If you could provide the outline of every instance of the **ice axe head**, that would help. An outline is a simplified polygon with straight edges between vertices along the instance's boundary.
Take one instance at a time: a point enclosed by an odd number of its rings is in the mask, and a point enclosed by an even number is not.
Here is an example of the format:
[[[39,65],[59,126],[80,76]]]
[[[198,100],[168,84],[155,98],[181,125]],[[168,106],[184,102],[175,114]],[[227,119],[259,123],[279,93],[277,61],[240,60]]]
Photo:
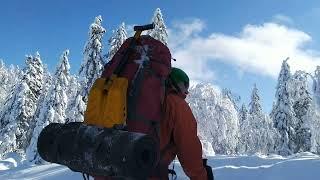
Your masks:
[[[155,26],[153,22],[152,24],[150,24],[139,26],[134,26],[134,29],[135,33],[134,38],[137,39],[139,38],[142,32],[143,31],[147,30],[154,29]]]

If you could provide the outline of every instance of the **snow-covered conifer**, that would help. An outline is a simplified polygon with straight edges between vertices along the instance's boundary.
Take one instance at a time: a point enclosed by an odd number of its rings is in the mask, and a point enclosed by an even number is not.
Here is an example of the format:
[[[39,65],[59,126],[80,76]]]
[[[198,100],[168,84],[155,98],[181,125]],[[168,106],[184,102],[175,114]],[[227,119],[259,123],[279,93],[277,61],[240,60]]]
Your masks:
[[[84,114],[86,106],[80,93],[81,88],[82,88],[79,83],[76,76],[75,77],[71,77],[71,80],[69,86],[69,90],[68,94],[70,98],[67,109],[67,117],[66,122],[82,122],[84,119]]]
[[[228,98],[233,104],[235,109],[238,111],[239,111],[240,101],[241,101],[241,97],[233,92],[229,89],[227,88],[223,88],[222,90],[222,94],[224,98]]]
[[[110,47],[109,51],[107,55],[107,59],[109,62],[112,58],[120,48],[123,43],[127,38],[127,33],[125,27],[125,23],[122,23],[116,31],[113,31],[113,35],[112,36],[109,40],[109,43]]]
[[[241,117],[240,122],[241,135],[239,147],[239,153],[248,153],[250,154],[255,153],[259,153],[266,154],[273,150],[270,147],[274,147],[274,139],[273,141],[274,134],[274,130],[272,126],[272,121],[268,117],[268,116],[263,113],[261,106],[260,97],[258,92],[258,88],[254,85],[251,96],[251,100],[249,104],[249,114],[245,116],[246,115],[242,115],[246,112],[245,106],[242,107],[239,113],[239,117]]]
[[[241,122],[244,122],[248,117],[248,111],[245,104],[242,104],[242,105],[239,111],[239,120],[241,126]]]
[[[8,90],[7,84],[8,78],[7,73],[8,75],[7,68],[5,66],[4,62],[0,59],[0,82],[1,80],[0,89],[0,110],[2,106],[7,95],[7,88]]]
[[[317,66],[317,67],[314,73],[313,89],[314,96],[318,107],[320,107],[320,66]]]
[[[312,106],[310,111],[309,111],[307,116],[311,120],[311,124],[310,128],[311,130],[311,152],[313,152],[319,154],[320,154],[320,130],[319,132],[320,126],[320,111],[317,104],[314,102]]]
[[[232,154],[236,152],[236,148],[238,143],[239,131],[239,123],[237,111],[235,109],[233,104],[230,99],[223,96],[220,90],[209,84],[199,84],[194,87],[190,88],[190,92],[187,98],[187,100],[198,123],[198,135],[202,138],[201,140],[210,142],[215,152],[219,154]]]
[[[66,94],[66,90],[67,90],[70,73],[69,74],[70,67],[69,63],[68,58],[69,51],[67,49],[62,55],[59,63],[55,72],[53,81],[50,87],[46,97],[41,106],[40,112],[36,120],[36,125],[34,129],[31,141],[29,146],[27,150],[27,156],[28,160],[33,161],[36,163],[40,163],[43,161],[38,154],[36,146],[38,137],[42,129],[47,125],[53,122],[64,123],[66,118],[66,111],[68,99]]]
[[[161,41],[163,44],[167,45],[168,43],[168,35],[165,23],[164,22],[163,16],[161,12],[160,8],[157,8],[154,13],[154,15],[152,19],[152,21],[155,25],[155,28],[152,30],[150,30],[146,33],[157,40]]]
[[[24,151],[28,145],[29,141],[28,141],[31,130],[30,127],[34,120],[33,116],[35,112],[37,104],[38,99],[43,85],[43,66],[40,57],[39,53],[36,53],[35,57],[27,56],[26,65],[22,79],[15,87],[10,95],[6,99],[4,106],[0,113],[0,123],[2,128],[0,131],[0,155],[4,155],[9,152],[18,151]]]
[[[306,72],[302,71],[297,71],[292,77],[290,85],[291,92],[291,96],[294,101],[293,102],[293,107],[295,114],[295,118],[291,122],[291,126],[294,128],[295,134],[293,134],[294,137],[292,138],[294,142],[294,146],[293,153],[308,151],[310,151],[311,147],[311,132],[310,132],[308,112],[311,110],[312,100],[311,93],[309,92],[307,79],[308,75]]]
[[[6,98],[11,92],[13,87],[18,83],[21,78],[22,73],[18,66],[11,65],[8,67],[7,68],[3,62],[4,61],[0,61],[0,82],[1,80],[0,89],[0,110],[4,104]]]
[[[289,127],[292,120],[295,116],[293,108],[293,101],[290,95],[289,83],[291,77],[290,68],[287,62],[288,58],[287,59],[283,61],[280,73],[278,78],[278,82],[276,90],[276,100],[272,115],[274,126],[279,132],[281,137],[277,146],[278,147],[277,152],[278,153],[282,155],[288,155],[292,153],[289,143],[291,144],[292,137],[294,133],[294,131],[293,127]]]
[[[102,54],[102,38],[106,31],[102,26],[102,18],[101,16],[97,16],[92,24],[91,24],[89,32],[89,38],[85,46],[84,51],[84,58],[79,71],[80,81],[82,86],[81,95],[84,99],[85,103],[87,101],[87,97],[90,89],[94,82],[101,74],[103,69],[104,63],[103,57]]]
[[[238,113],[240,130],[240,135],[237,147],[237,153],[238,153],[242,154],[247,152],[249,148],[248,144],[246,142],[250,141],[246,138],[251,138],[251,132],[250,134],[251,129],[248,117],[249,117],[248,111],[247,108],[245,104],[242,104],[241,108],[240,108]]]
[[[253,114],[256,115],[261,115],[263,113],[262,110],[260,103],[260,96],[258,94],[258,87],[257,89],[256,84],[254,84],[254,87],[252,91],[251,97],[251,101],[249,105],[249,112],[252,116]]]

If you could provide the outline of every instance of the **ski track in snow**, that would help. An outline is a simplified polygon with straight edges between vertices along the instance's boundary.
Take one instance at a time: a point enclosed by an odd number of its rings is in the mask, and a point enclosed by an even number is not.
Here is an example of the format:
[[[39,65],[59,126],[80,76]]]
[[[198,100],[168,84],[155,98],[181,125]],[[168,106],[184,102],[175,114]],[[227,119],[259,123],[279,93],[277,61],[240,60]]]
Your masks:
[[[215,176],[215,180],[316,180],[320,179],[320,157],[311,153],[301,153],[285,158],[277,155],[269,156],[256,155],[248,156],[232,156],[220,155],[209,157],[208,163],[213,167],[213,171]],[[0,180],[18,180],[22,179],[31,180],[77,180],[82,179],[81,173],[73,172],[66,167],[56,164],[50,164],[37,166],[29,164],[23,164],[16,167],[10,165],[9,169],[0,169]],[[178,161],[174,161],[174,168],[178,175],[177,180],[181,180],[188,179],[184,173]],[[0,167],[8,165],[8,160],[0,161]],[[172,163],[169,168],[173,168]]]

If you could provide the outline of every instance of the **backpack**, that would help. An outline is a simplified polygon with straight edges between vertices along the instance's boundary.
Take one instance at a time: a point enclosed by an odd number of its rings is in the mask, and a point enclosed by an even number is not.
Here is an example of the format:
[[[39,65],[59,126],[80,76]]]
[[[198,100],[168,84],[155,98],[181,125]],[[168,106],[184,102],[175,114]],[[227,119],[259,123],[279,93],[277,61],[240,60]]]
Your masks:
[[[96,80],[89,93],[87,107],[84,118],[86,124],[95,125],[105,127],[115,127],[118,125],[125,125],[127,131],[142,133],[150,135],[158,142],[158,149],[160,149],[160,122],[163,117],[163,104],[165,96],[165,82],[171,70],[171,54],[168,48],[164,44],[148,35],[139,36],[139,38],[134,37],[128,38],[122,45],[111,60],[105,66],[101,77]],[[160,155],[160,151],[157,158],[159,161]],[[121,63],[122,68],[118,69]],[[131,45],[134,40],[134,46]]]
[[[164,44],[148,35],[144,35],[139,38],[135,48],[131,54],[126,65],[120,75],[120,77],[128,79],[127,100],[127,114],[126,123],[129,131],[138,132],[148,134],[154,134],[154,125],[158,126],[163,115],[162,106],[165,95],[165,82],[171,70],[171,55],[169,49]],[[105,67],[102,77],[105,78],[110,78],[114,69],[115,69],[127,49],[132,38],[126,40],[112,59]]]

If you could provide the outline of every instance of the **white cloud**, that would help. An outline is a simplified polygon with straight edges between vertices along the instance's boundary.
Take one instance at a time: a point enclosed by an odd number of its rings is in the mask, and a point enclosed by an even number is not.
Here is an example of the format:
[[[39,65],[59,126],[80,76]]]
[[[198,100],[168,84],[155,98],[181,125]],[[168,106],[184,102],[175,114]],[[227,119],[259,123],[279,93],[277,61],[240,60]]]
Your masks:
[[[178,61],[172,65],[184,68],[190,75],[191,79],[199,81],[212,81],[215,77],[214,69],[208,67],[209,61],[221,61],[232,65],[241,71],[254,73],[260,75],[270,76],[274,78],[277,78],[282,62],[286,57],[290,57],[289,64],[291,67],[292,71],[299,70],[304,70],[312,73],[315,69],[316,65],[320,65],[320,59],[319,52],[315,50],[306,48],[306,46],[312,39],[310,35],[302,31],[272,22],[259,25],[246,25],[239,34],[235,36],[218,33],[213,33],[208,36],[201,36],[200,32],[205,28],[205,24],[200,19],[196,19],[191,21],[176,24],[174,28],[169,30],[169,43],[173,56]]]

